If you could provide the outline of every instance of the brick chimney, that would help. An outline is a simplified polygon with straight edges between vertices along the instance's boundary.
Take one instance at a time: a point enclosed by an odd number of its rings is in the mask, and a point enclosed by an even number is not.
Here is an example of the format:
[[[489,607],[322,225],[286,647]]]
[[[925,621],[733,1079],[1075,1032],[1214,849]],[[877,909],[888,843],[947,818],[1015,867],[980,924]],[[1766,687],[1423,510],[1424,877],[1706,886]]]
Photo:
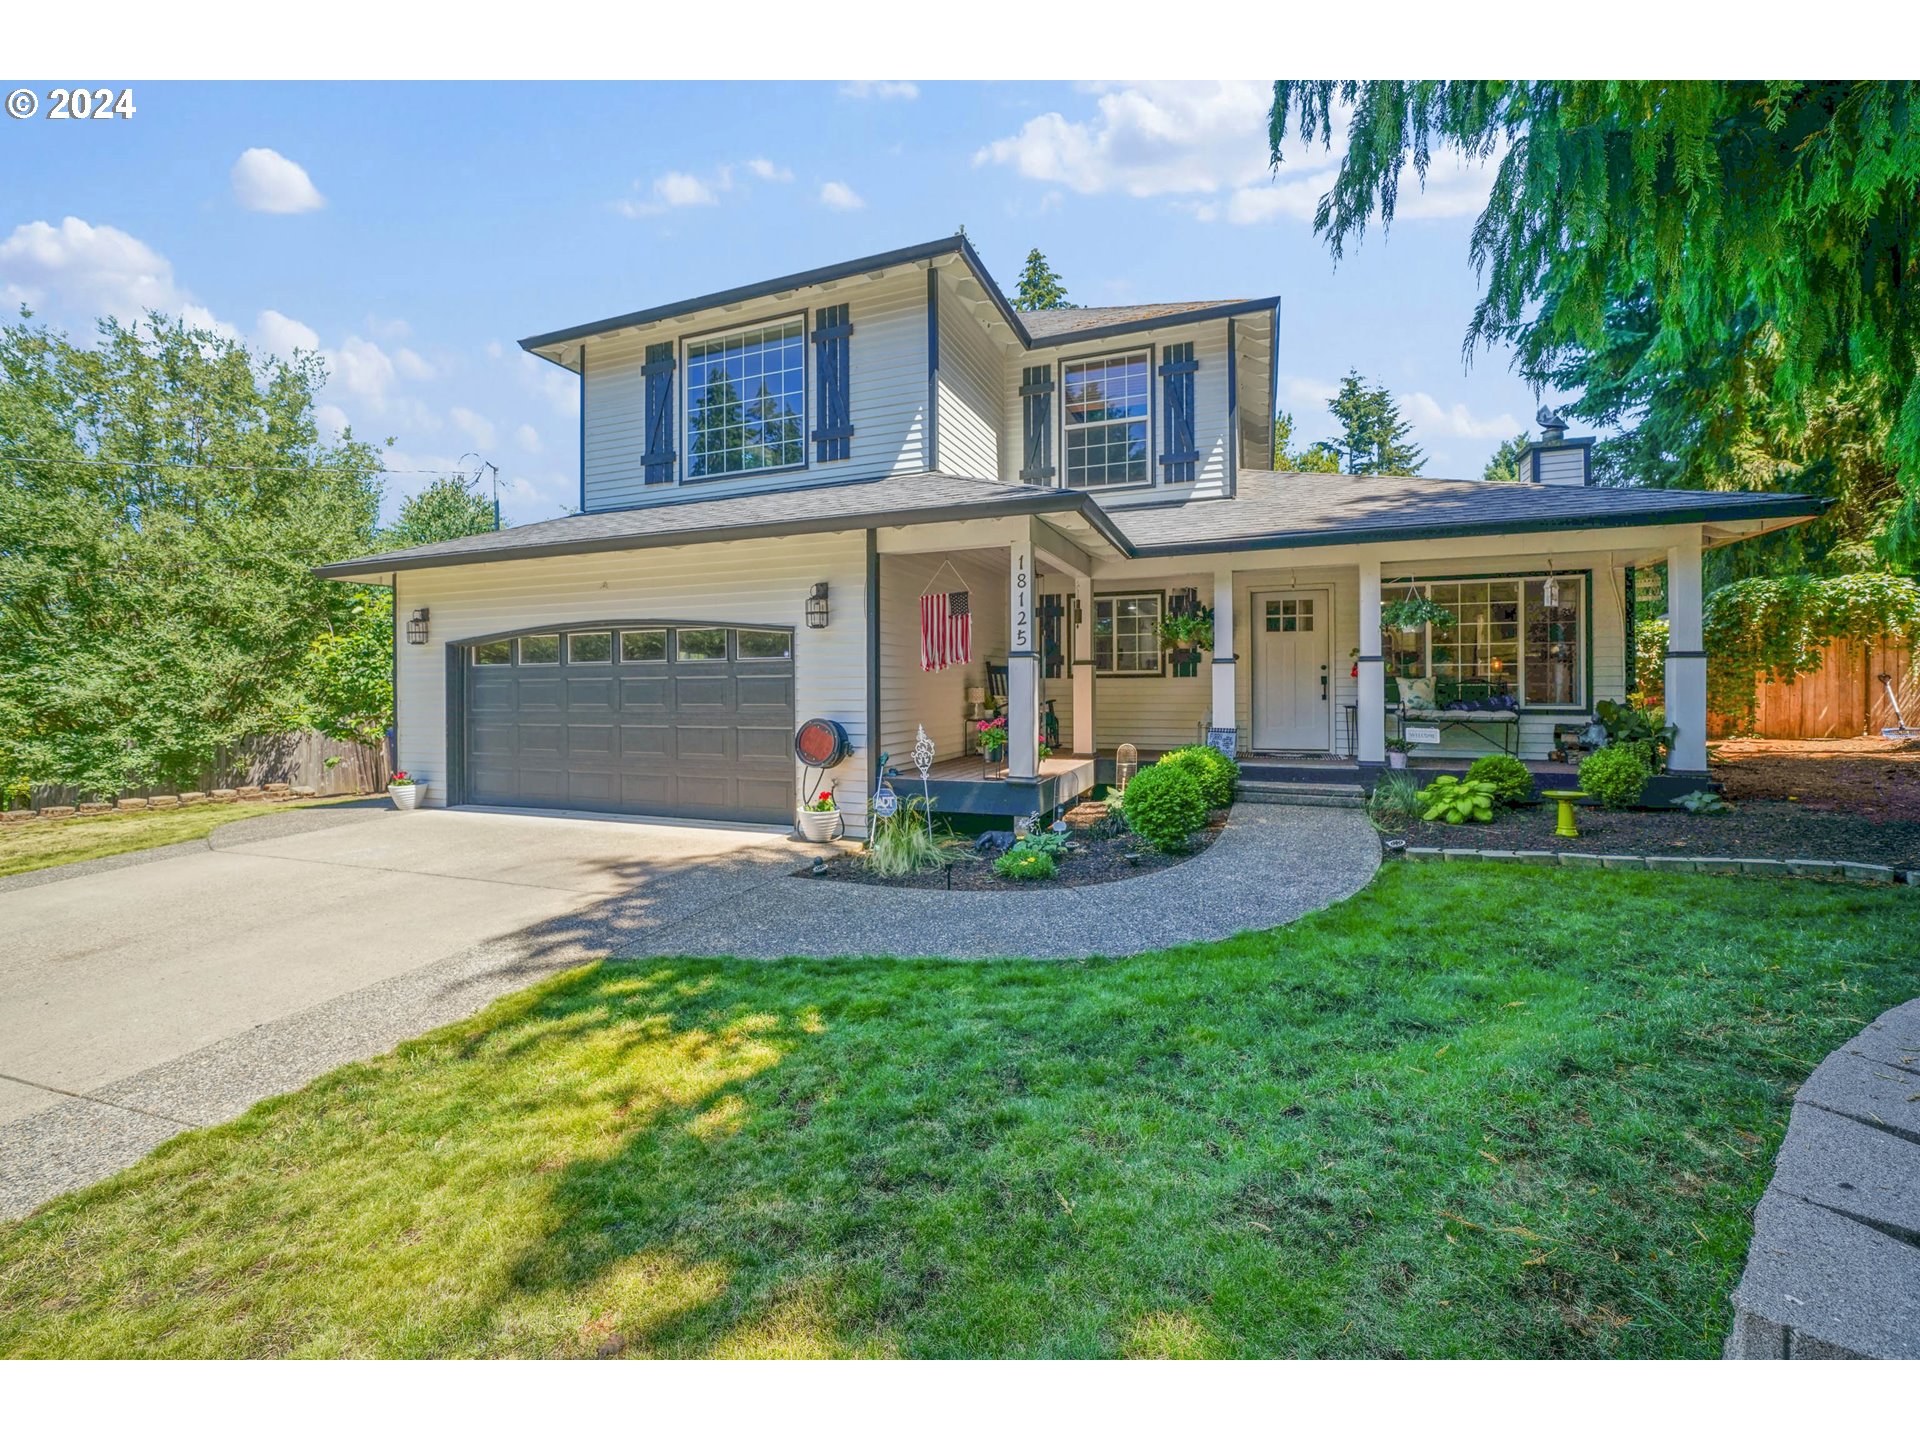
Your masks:
[[[1565,417],[1548,407],[1542,407],[1535,418],[1542,432],[1540,440],[1529,445],[1520,457],[1519,471],[1522,481],[1539,484],[1583,486],[1592,484],[1591,465],[1594,437],[1567,438]]]

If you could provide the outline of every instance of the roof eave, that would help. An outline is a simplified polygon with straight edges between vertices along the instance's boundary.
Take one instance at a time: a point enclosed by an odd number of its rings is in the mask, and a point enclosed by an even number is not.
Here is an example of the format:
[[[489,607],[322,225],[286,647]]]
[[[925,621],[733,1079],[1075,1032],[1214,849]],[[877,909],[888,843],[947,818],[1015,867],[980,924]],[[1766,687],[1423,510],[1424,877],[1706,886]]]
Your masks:
[[[362,581],[402,571],[605,552],[667,547],[982,519],[1025,514],[1041,515],[1071,512],[1081,515],[1121,556],[1131,556],[1132,546],[1089,495],[1063,491],[982,504],[961,504],[905,510],[881,510],[849,515],[770,521],[748,526],[717,526],[700,529],[621,536],[598,536],[576,540],[420,555],[378,555],[314,567],[312,574],[323,580]]]
[[[1058,334],[1030,340],[1027,345],[1028,350],[1052,348],[1147,330],[1167,328],[1250,314],[1272,313],[1280,303],[1281,297],[1275,296],[1204,307],[1189,311],[1062,332]]]
[[[1316,532],[1283,532],[1215,540],[1159,544],[1132,543],[1132,552],[1140,558],[1229,553],[1238,551],[1313,548],[1392,541],[1461,538],[1507,534],[1552,533],[1593,529],[1610,529],[1754,519],[1804,520],[1818,517],[1831,502],[1811,497],[1783,497],[1741,506],[1697,507],[1687,510],[1544,518],[1537,520],[1504,520],[1418,526],[1384,526]]]

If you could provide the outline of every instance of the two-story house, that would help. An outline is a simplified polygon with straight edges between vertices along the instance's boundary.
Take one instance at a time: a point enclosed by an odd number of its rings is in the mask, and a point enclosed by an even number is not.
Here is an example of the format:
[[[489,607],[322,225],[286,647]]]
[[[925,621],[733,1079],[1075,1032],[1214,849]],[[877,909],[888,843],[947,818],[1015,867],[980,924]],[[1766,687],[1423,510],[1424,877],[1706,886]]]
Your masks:
[[[1665,683],[1676,770],[1704,778],[1706,708],[1700,584],[1702,550],[1817,515],[1820,502],[1800,496],[1594,487],[1588,446],[1552,430],[1526,458],[1522,483],[1276,472],[1270,467],[1280,339],[1279,297],[1016,313],[962,235],[529,337],[524,349],[577,375],[581,391],[580,514],[325,567],[322,574],[395,589],[397,761],[429,782],[429,801],[790,823],[803,786],[832,789],[858,835],[883,751],[903,769],[919,728],[933,740],[942,808],[1008,816],[1048,810],[1091,788],[1120,744],[1151,752],[1215,734],[1241,754],[1363,780],[1402,733],[1423,736],[1422,759],[1504,749],[1535,761],[1631,684],[1634,571],[1665,566],[1671,642]],[[821,774],[796,758],[795,729],[813,717],[836,722],[847,752]],[[1382,605],[1413,595],[1445,607],[1454,623],[1382,631]],[[1213,649],[1169,651],[1162,624],[1210,607]],[[1010,717],[1003,760],[973,754],[982,698]]]

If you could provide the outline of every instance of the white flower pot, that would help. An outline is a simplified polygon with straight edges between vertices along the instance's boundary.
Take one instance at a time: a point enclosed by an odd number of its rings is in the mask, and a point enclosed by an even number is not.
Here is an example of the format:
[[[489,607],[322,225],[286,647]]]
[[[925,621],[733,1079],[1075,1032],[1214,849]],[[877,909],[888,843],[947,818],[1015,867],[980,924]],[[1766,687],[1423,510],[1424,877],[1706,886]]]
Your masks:
[[[1404,752],[1388,751],[1387,756],[1388,767],[1393,770],[1406,770],[1408,762],[1408,757]]]
[[[835,839],[840,834],[843,823],[843,813],[837,810],[819,811],[803,809],[797,812],[798,827],[804,838],[811,842],[825,842]]]
[[[418,807],[426,788],[424,784],[416,782],[410,785],[389,785],[388,793],[396,809],[402,811],[412,811]]]

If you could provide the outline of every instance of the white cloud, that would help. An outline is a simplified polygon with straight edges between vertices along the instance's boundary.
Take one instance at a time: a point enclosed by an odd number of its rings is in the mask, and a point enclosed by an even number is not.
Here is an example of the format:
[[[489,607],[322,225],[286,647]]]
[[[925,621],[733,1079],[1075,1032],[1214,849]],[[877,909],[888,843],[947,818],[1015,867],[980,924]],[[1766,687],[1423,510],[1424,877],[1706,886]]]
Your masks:
[[[255,147],[243,152],[232,168],[231,179],[235,198],[245,209],[272,214],[294,214],[320,209],[327,203],[302,166],[269,148]]]
[[[337,386],[369,406],[377,413],[385,411],[391,398],[391,393],[401,373],[393,357],[375,342],[358,336],[350,336],[338,346],[323,352],[330,371],[330,387]]]
[[[516,375],[527,390],[543,398],[562,417],[572,418],[578,416],[580,379],[577,374],[524,351],[513,350]]]
[[[515,441],[522,450],[530,454],[539,453],[543,447],[537,430],[529,424],[521,423],[514,432]]]
[[[624,217],[637,219],[660,215],[674,209],[714,206],[728,193],[749,188],[736,185],[735,168],[743,169],[755,179],[771,183],[791,182],[793,171],[764,156],[749,159],[740,165],[723,164],[705,176],[682,170],[670,170],[646,182],[635,180],[633,189],[640,193],[614,201],[613,209]]]
[[[714,187],[694,176],[683,172],[671,171],[653,181],[653,192],[661,204],[671,207],[704,206],[718,204],[718,198]]]
[[[259,346],[282,359],[291,360],[297,351],[319,352],[321,348],[320,336],[314,330],[301,322],[272,309],[260,312],[255,324],[255,340]]]
[[[847,184],[838,180],[830,180],[821,185],[818,197],[820,203],[832,209],[847,211],[864,208],[866,202]]]
[[[863,80],[845,82],[840,87],[840,95],[855,99],[910,100],[918,98],[919,91],[916,82],[899,80],[887,80],[871,81]]]
[[[1475,416],[1464,404],[1444,405],[1426,392],[1416,391],[1405,397],[1402,410],[1407,419],[1423,431],[1461,438],[1505,440],[1527,428],[1526,424],[1506,412],[1490,417]]]
[[[450,417],[457,428],[471,439],[475,445],[483,449],[492,447],[496,439],[496,429],[490,420],[463,406],[454,406],[450,413]]]
[[[162,255],[128,233],[108,225],[96,226],[70,215],[55,226],[38,220],[19,225],[0,246],[0,289],[9,309],[25,304],[38,308],[51,305],[96,316],[113,315],[126,322],[136,321],[149,308],[179,315],[192,308],[206,315],[176,283],[171,264]]]
[[[436,368],[411,348],[402,347],[394,353],[394,365],[398,373],[405,378],[418,381],[431,380],[439,374]]]
[[[1014,135],[992,142],[976,152],[973,163],[1008,165],[1024,177],[1091,194],[1117,191],[1137,197],[1214,192],[1255,181],[1267,171],[1266,113],[1271,101],[1271,86],[1257,82],[1151,82],[1107,89],[1098,96],[1095,116],[1071,121],[1056,111],[1033,117]]]
[[[746,168],[756,177],[762,180],[773,182],[790,182],[793,178],[793,173],[791,169],[779,166],[766,157],[757,157],[746,161]]]
[[[349,426],[349,417],[339,406],[329,403],[323,403],[315,407],[314,413],[316,422],[323,436],[336,440]]]

